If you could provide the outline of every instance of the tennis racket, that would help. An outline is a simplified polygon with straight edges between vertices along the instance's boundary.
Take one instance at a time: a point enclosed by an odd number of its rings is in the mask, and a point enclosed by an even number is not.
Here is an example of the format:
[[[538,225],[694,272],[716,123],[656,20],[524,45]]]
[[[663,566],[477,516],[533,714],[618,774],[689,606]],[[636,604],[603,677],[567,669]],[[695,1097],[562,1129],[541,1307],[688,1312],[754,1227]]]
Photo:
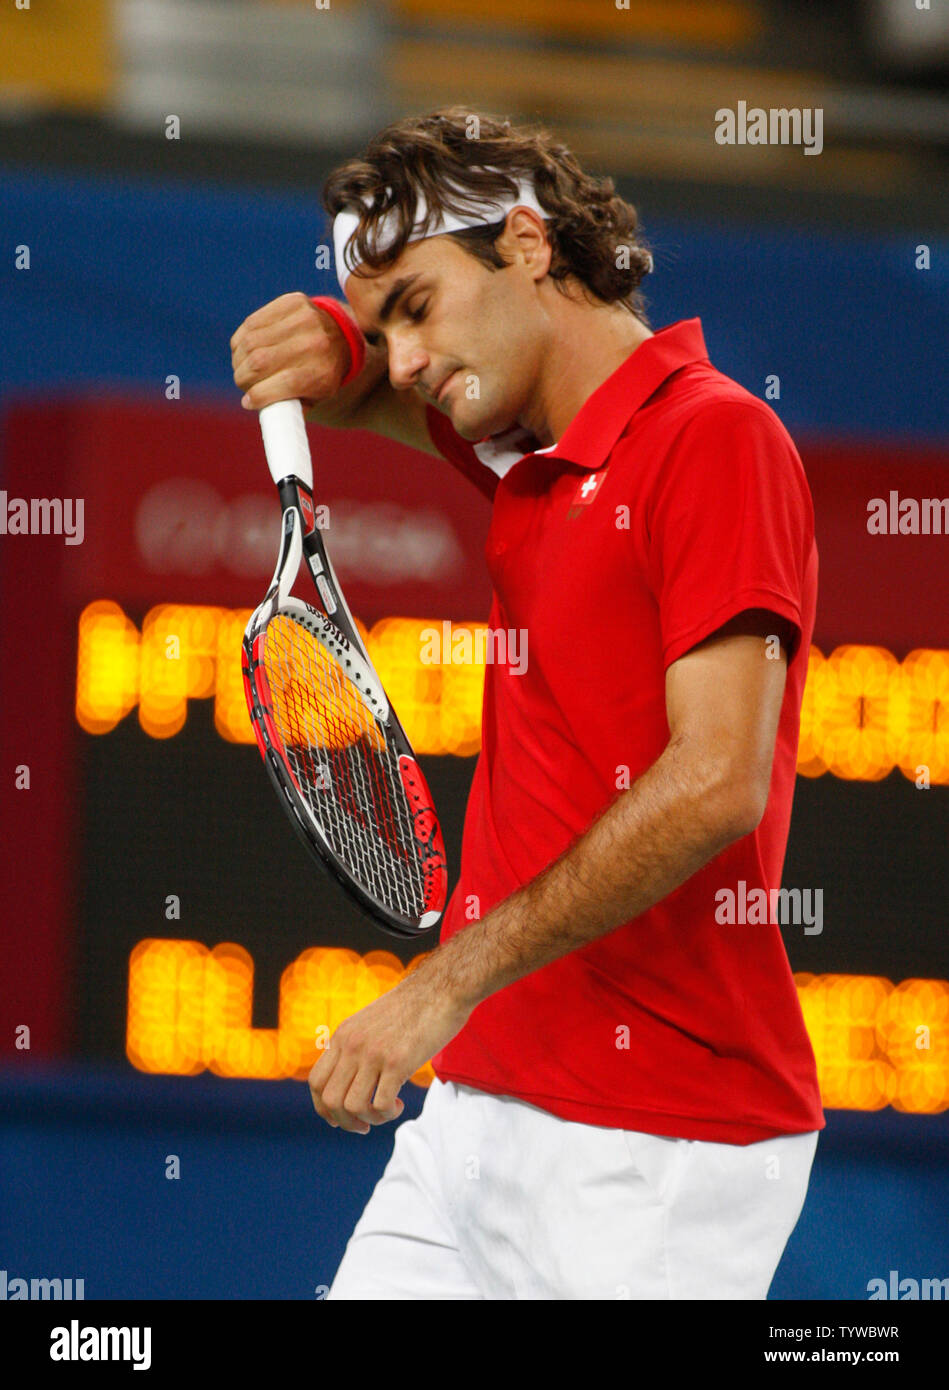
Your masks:
[[[427,783],[352,618],[315,521],[312,487],[312,464],[302,406],[295,399],[264,406],[259,413],[267,464],[280,498],[282,526],[276,569],[266,596],[251,617],[243,637],[242,670],[249,713],[260,753],[280,800],[303,842],[381,928],[404,939],[430,930],[440,919],[446,898],[447,866],[441,830]],[[303,558],[310,572],[323,610],[290,595]]]

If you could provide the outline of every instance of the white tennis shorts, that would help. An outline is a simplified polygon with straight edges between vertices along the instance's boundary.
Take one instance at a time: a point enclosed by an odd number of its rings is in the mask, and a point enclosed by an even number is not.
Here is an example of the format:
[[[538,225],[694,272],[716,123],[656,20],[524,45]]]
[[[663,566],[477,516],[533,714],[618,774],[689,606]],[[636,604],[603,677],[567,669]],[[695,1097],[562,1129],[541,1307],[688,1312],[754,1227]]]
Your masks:
[[[741,1146],[667,1137],[567,1121],[517,1099],[495,1096],[453,1082],[433,1081],[418,1118],[400,1124],[390,1160],[350,1238],[327,1298],[412,1300],[619,1299],[680,1300],[765,1298],[787,1241],[802,1211],[818,1136],[816,1131]]]

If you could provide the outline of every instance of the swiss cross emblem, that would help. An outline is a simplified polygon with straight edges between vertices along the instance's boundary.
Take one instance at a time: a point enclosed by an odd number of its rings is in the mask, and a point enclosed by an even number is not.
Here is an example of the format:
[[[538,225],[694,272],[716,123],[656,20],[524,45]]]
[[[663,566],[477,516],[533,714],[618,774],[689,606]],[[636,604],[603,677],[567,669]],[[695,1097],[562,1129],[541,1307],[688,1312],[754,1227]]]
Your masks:
[[[573,497],[570,509],[567,514],[568,519],[572,519],[579,515],[583,507],[589,505],[595,497],[606,475],[606,468],[588,475],[579,483]]]

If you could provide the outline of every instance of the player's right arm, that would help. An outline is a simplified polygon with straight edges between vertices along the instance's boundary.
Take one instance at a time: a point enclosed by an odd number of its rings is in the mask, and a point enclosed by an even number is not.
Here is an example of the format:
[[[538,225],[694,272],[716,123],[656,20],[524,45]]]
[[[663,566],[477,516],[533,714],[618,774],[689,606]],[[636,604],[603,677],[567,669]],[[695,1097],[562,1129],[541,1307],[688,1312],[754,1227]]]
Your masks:
[[[414,391],[394,390],[388,379],[386,349],[367,345],[365,365],[357,378],[341,389],[351,358],[343,333],[331,315],[313,305],[302,291],[279,296],[250,315],[231,337],[232,364],[235,383],[243,391],[245,408],[257,410],[275,401],[291,398],[301,399],[307,420],[328,427],[369,430],[440,458],[427,426],[425,402]]]

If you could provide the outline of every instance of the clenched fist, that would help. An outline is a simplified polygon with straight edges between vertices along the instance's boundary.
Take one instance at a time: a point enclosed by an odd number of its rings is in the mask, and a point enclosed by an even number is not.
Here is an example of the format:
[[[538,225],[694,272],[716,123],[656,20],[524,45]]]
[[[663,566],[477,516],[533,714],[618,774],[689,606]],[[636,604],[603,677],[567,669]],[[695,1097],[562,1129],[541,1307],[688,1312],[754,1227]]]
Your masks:
[[[242,323],[230,340],[234,381],[244,394],[242,405],[247,409],[259,410],[264,406],[280,400],[300,399],[306,409],[336,397],[350,365],[350,350],[343,333],[331,315],[313,305],[303,292],[283,294],[257,310]],[[346,387],[346,394],[358,395],[352,390],[366,373],[366,368],[357,380]]]

